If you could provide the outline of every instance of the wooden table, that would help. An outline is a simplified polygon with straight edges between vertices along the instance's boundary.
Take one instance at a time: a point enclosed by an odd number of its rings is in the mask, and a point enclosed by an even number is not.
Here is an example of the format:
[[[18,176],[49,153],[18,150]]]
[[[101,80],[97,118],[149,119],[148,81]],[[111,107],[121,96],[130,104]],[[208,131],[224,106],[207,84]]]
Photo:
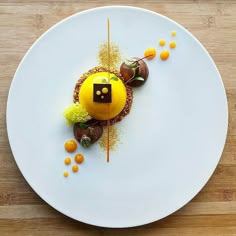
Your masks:
[[[94,1],[84,1],[43,0],[39,1],[29,0],[0,0],[0,235],[78,235],[82,236],[99,235],[159,235],[205,235],[236,235],[236,42],[236,1],[197,1],[183,0],[177,1],[171,0],[123,1]],[[5,114],[8,91],[15,71],[23,56],[36,39],[50,27],[62,19],[73,14],[93,7],[118,4],[142,7],[161,13],[171,18],[184,26],[200,40],[212,56],[222,76],[227,93],[229,109],[229,128],[227,140],[223,154],[219,164],[211,179],[198,195],[184,207],[172,215],[157,222],[141,227],[126,229],[105,229],[84,224],[66,217],[53,209],[42,200],[38,196],[25,181],[16,165],[9,146],[7,135]]]

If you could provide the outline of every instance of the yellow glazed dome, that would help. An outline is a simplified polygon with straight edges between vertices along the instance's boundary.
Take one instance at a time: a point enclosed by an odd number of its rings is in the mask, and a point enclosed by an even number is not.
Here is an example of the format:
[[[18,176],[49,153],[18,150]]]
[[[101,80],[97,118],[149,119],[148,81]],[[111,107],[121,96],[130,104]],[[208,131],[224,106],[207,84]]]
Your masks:
[[[126,98],[127,96],[126,89],[123,82],[114,74],[110,73],[110,83],[112,88],[111,97],[111,103],[106,103],[94,102],[93,96],[94,94],[94,84],[102,84],[106,85],[108,80],[108,72],[99,72],[89,76],[83,83],[80,88],[79,93],[79,101],[82,106],[86,109],[90,116],[98,120],[106,120],[111,119],[118,115],[123,109],[126,103]],[[107,92],[105,88],[102,92]],[[115,79],[111,79],[111,78],[115,77]]]

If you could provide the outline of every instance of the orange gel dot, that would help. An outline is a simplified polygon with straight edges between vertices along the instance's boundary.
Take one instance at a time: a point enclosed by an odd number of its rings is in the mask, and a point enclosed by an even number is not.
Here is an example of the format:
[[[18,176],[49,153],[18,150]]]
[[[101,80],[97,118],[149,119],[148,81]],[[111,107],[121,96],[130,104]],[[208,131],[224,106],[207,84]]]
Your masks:
[[[154,48],[147,48],[144,53],[144,56],[149,60],[153,59],[154,57],[155,59],[156,53],[156,49]]]
[[[173,42],[170,42],[169,46],[171,47],[169,48],[173,48],[171,49],[176,48],[176,42],[172,41]]]
[[[75,157],[75,162],[79,164],[83,163],[84,159],[84,156],[83,155],[79,153],[80,154],[76,154]]]
[[[176,31],[172,31],[171,34],[172,36],[176,36]]]
[[[77,142],[76,144],[75,140],[69,140],[65,142],[64,146],[66,151],[69,152],[74,152],[77,148]]]
[[[96,93],[96,95],[99,95],[97,96],[101,95],[101,91],[98,90]]]
[[[160,54],[160,58],[163,60],[167,60],[168,59],[170,55],[169,51],[165,50],[163,50]]]
[[[73,173],[74,172],[78,172],[79,168],[78,165],[74,165],[72,168]]]
[[[161,46],[164,46],[165,44],[165,40],[163,39],[162,38],[159,42],[160,47]]]
[[[68,177],[69,175],[68,171],[64,171],[63,175],[65,176],[63,177]]]
[[[68,157],[64,159],[64,163],[67,165],[71,164],[71,159]]]
[[[106,87],[102,88],[102,92],[103,94],[107,94],[108,93],[108,89],[109,88]]]

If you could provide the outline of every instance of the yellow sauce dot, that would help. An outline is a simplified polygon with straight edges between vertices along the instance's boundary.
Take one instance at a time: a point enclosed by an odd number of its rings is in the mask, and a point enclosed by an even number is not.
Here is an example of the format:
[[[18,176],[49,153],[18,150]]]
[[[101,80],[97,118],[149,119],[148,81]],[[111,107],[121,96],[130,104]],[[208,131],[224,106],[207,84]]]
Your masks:
[[[73,173],[74,172],[78,172],[79,168],[78,165],[74,165],[72,168]]]
[[[97,90],[99,91],[96,91],[96,95],[99,95],[97,96],[101,95],[101,91]]]
[[[104,96],[101,96],[101,99],[104,99]]]
[[[80,154],[76,154],[75,157],[75,162],[79,164],[83,163],[84,159],[84,156],[83,155],[79,153]]]
[[[169,48],[173,48],[171,49],[176,48],[176,42],[172,41],[173,42],[170,42],[169,46],[171,47]]]
[[[144,53],[144,56],[149,60],[153,59],[156,55],[156,49],[154,48],[147,48]]]
[[[172,31],[171,34],[172,36],[176,36],[176,31]]]
[[[165,50],[163,50],[160,54],[160,58],[163,60],[167,60],[168,59],[170,55],[169,51]]]
[[[64,163],[67,165],[71,164],[71,159],[68,157],[64,159]]]
[[[107,94],[108,93],[108,89],[109,88],[106,87],[102,88],[102,92],[103,94]]]
[[[162,46],[164,46],[166,42],[164,41],[166,40],[162,39],[159,41],[159,45]]]
[[[68,177],[69,176],[69,172],[68,171],[64,171],[63,175],[65,176],[63,177]]]
[[[65,142],[64,146],[66,151],[69,152],[74,152],[77,148],[77,142],[76,144],[75,140],[69,140]]]

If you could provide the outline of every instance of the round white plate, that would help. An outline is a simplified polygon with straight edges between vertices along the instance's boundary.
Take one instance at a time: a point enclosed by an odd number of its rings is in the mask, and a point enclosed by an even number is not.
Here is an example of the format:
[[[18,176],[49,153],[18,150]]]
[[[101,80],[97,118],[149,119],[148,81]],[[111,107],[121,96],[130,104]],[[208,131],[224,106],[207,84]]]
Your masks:
[[[227,101],[223,84],[219,73],[212,59],[200,43],[185,29],[173,21],[159,14],[139,8],[117,6],[97,8],[76,14],[57,24],[45,33],[28,51],[17,69],[10,89],[7,107],[7,126],[10,143],[14,157],[24,177],[32,187],[46,202],[59,211],[70,217],[80,221],[99,226],[112,227],[128,227],[141,225],[158,220],[176,211],[192,199],[206,183],[216,167],[222,153],[226,137],[228,120]],[[97,144],[86,151],[79,146],[78,152],[82,152],[86,158],[85,164],[81,165],[79,173],[74,174],[63,163],[64,158],[69,155],[64,150],[64,142],[68,139],[73,138],[72,129],[65,125],[63,111],[72,101],[73,88],[79,76],[97,64],[98,45],[106,41],[107,34],[106,21],[109,16],[111,24],[111,41],[119,45],[123,56],[135,56],[142,57],[144,50],[148,47],[155,47],[159,54],[162,49],[168,49],[168,43],[172,40],[177,41],[177,49],[171,50],[171,57],[166,61],[161,61],[158,56],[148,63],[150,74],[147,84],[134,91],[134,103],[130,114],[117,125],[120,135],[120,141],[116,151],[111,153],[111,162],[107,165],[105,155]],[[158,42],[162,38],[166,39],[167,45],[161,49]],[[64,178],[62,172],[67,169],[71,172],[69,178]],[[176,38],[171,36],[172,29],[177,32]]]

